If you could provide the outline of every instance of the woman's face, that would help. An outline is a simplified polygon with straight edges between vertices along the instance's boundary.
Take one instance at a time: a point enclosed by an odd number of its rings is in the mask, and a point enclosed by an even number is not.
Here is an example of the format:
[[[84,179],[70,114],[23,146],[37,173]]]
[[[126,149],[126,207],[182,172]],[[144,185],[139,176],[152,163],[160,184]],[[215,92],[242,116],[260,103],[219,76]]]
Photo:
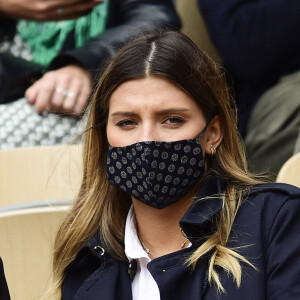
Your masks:
[[[107,137],[110,145],[116,147],[130,145],[137,142],[146,141],[173,141],[185,139],[194,138],[206,127],[206,121],[200,108],[194,100],[171,82],[161,77],[156,76],[140,79],[130,80],[120,85],[113,93],[110,98],[107,128]],[[206,146],[205,133],[199,140],[203,150]]]

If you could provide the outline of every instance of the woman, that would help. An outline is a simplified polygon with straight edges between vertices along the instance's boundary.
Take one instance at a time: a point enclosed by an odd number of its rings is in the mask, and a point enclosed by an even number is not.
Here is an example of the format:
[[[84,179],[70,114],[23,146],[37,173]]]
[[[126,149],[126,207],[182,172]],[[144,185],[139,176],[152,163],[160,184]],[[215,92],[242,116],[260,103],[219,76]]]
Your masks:
[[[138,39],[124,47],[112,61],[102,76],[91,103],[84,147],[84,178],[79,195],[71,211],[59,230],[55,245],[54,266],[55,292],[64,299],[149,299],[153,300],[160,299],[243,299],[296,299],[300,294],[300,241],[295,238],[300,227],[300,191],[295,187],[279,184],[261,184],[247,172],[245,156],[236,130],[235,111],[231,104],[224,78],[217,66],[184,35],[174,32],[167,32]]]

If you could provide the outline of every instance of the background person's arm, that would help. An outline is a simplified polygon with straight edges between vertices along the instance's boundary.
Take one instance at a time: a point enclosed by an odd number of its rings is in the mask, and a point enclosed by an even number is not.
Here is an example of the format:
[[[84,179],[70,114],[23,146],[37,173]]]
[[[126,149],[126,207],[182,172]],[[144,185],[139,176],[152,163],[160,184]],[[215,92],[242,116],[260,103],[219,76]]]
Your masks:
[[[96,5],[104,1],[102,0],[36,0],[0,0],[0,18],[4,19],[6,18],[17,19],[15,20],[21,19],[41,21],[57,20],[61,20],[77,18],[84,15],[88,12]]]
[[[69,61],[75,60],[96,75],[101,65],[104,61],[112,56],[125,44],[132,39],[155,30],[167,27],[175,29],[180,29],[180,21],[174,7],[173,0],[109,0],[109,10],[106,30],[95,38],[81,47],[60,54],[53,62],[50,67],[56,69],[70,63]]]

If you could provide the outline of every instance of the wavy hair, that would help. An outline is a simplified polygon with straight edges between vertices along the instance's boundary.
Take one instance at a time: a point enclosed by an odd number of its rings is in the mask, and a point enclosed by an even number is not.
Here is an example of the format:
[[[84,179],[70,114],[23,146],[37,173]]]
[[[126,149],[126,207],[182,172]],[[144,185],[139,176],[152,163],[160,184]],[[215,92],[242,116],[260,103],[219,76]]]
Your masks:
[[[207,121],[217,114],[220,118],[224,137],[215,155],[209,159],[208,171],[216,173],[224,179],[227,184],[223,196],[223,206],[217,226],[217,231],[210,236],[187,260],[187,264],[194,268],[201,256],[211,252],[208,272],[209,282],[215,282],[219,290],[224,290],[215,267],[220,266],[232,275],[239,287],[241,283],[241,261],[252,264],[234,250],[226,247],[234,219],[241,203],[242,192],[259,181],[249,174],[247,167],[245,153],[237,131],[236,109],[229,93],[224,74],[221,68],[197,47],[188,37],[181,33],[170,31],[166,31],[141,37],[131,42],[121,49],[112,60],[103,73],[96,87],[88,109],[88,116],[87,129],[84,135],[83,158],[83,179],[78,196],[72,208],[59,229],[55,243],[53,266],[54,290],[58,296],[67,267],[74,259],[80,248],[84,246],[93,235],[101,231],[101,243],[108,253],[120,260],[127,260],[124,251],[124,235],[125,221],[131,202],[130,196],[109,184],[105,175],[108,144],[106,133],[106,122],[108,114],[110,97],[117,87],[127,80],[143,78],[150,76],[161,76],[170,80],[178,87],[191,96],[200,106]]]

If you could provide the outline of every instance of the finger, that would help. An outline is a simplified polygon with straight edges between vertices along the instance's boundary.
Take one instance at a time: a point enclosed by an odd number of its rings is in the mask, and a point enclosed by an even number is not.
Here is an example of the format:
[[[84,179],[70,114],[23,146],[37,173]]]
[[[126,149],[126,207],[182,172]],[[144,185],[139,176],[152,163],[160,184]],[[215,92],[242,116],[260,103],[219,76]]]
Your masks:
[[[79,97],[80,91],[81,82],[80,81],[76,79],[77,80],[72,80],[72,82],[70,83],[68,92],[66,97],[63,102],[62,109],[65,112],[73,113],[75,109],[75,107]]]
[[[61,80],[59,84],[60,85],[56,85],[53,95],[53,96],[49,104],[50,104],[49,108],[51,112],[61,112],[63,104],[69,92],[69,81],[67,80]]]
[[[25,95],[24,95],[27,100],[29,104],[33,105],[36,102],[36,98],[38,93],[38,84],[36,83],[34,84],[25,91]]]
[[[49,8],[57,8],[62,6],[77,5],[83,3],[87,3],[91,2],[97,4],[103,3],[105,1],[103,0],[49,0],[45,2],[42,3],[45,5]]]
[[[36,109],[37,113],[41,113],[47,110],[49,105],[50,100],[51,101],[54,90],[54,82],[52,81],[44,80],[46,79],[42,78],[43,82],[40,82],[35,103],[35,111]]]
[[[74,109],[74,113],[77,115],[83,114],[82,113],[86,106],[88,102],[89,97],[91,90],[89,83],[82,88],[76,103],[76,105]]]
[[[53,19],[56,20],[74,19],[87,14],[93,9],[95,5],[100,4],[97,2],[93,1],[91,2],[86,2],[75,5],[70,5],[64,6],[60,5],[60,6],[55,8],[52,12]]]

